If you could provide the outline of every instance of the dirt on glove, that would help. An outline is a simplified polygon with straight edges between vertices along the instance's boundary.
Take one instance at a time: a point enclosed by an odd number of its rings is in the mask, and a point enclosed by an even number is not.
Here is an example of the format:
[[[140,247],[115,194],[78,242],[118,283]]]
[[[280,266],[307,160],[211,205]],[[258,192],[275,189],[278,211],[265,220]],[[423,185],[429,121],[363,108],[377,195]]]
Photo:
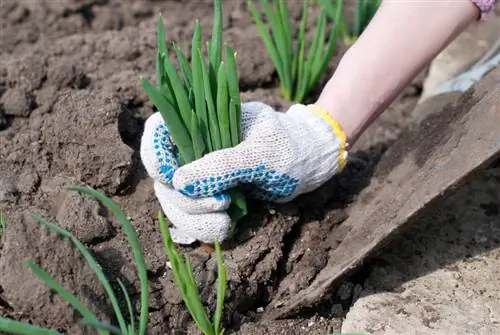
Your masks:
[[[83,183],[104,192],[120,205],[139,233],[147,263],[151,289],[149,334],[196,334],[195,328],[178,292],[168,267],[156,217],[160,207],[154,195],[152,184],[139,159],[139,142],[144,121],[152,113],[152,106],[138,84],[139,74],[153,78],[156,46],[156,14],[161,11],[165,18],[167,38],[176,42],[186,53],[190,45],[194,18],[200,18],[204,39],[210,38],[213,1],[138,1],[98,0],[58,2],[54,1],[6,0],[0,4],[0,191],[0,209],[6,213],[7,227],[2,233],[0,245],[0,315],[55,329],[70,334],[91,334],[78,325],[78,315],[29,271],[23,261],[31,257],[65,286],[80,297],[103,321],[115,322],[101,286],[83,259],[68,242],[41,228],[30,216],[35,213],[70,230],[89,247],[117,289],[116,279],[123,280],[135,302],[139,296],[139,285],[131,253],[124,234],[113,216],[94,200],[66,191],[64,186]],[[267,304],[276,296],[297,292],[308,285],[327,263],[328,252],[340,242],[346,232],[342,225],[358,195],[372,180],[373,170],[379,159],[409,120],[421,89],[421,77],[412,83],[384,115],[365,134],[345,171],[316,191],[288,204],[277,206],[250,202],[251,214],[239,224],[235,239],[229,243],[224,253],[229,283],[224,319],[227,334],[250,334],[259,331],[269,334],[322,334],[340,329],[342,313],[332,313],[332,306],[348,307],[351,299],[350,290],[341,299],[333,297],[315,314],[269,324],[258,321]],[[237,52],[243,100],[260,100],[282,110],[291,104],[281,99],[274,68],[263,46],[243,0],[225,0],[224,5],[224,36]],[[216,278],[214,257],[202,249],[183,248],[190,254],[202,296],[207,306],[214,307]],[[290,13],[298,25],[301,4],[291,2]],[[345,48],[341,45],[338,54],[330,63],[330,74]]]

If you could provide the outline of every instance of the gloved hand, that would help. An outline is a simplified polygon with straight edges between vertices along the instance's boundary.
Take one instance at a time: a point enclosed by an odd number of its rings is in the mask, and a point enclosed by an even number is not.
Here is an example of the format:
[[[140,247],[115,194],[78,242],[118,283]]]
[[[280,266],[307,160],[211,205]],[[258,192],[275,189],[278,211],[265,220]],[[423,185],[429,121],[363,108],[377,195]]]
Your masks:
[[[310,105],[295,104],[285,113],[276,112],[272,107],[260,102],[242,103],[242,143],[235,147],[210,153],[200,159],[180,167],[175,159],[176,151],[159,113],[155,113],[147,120],[141,144],[141,158],[149,174],[155,181],[155,192],[166,215],[176,228],[171,229],[173,240],[178,243],[191,243],[197,240],[208,243],[213,243],[215,236],[220,242],[226,238],[232,225],[225,211],[229,206],[231,200],[226,191],[237,185],[249,186],[248,195],[263,200],[277,202],[288,202],[300,195],[314,190],[343,169],[347,156],[345,135],[333,118],[316,106]]]

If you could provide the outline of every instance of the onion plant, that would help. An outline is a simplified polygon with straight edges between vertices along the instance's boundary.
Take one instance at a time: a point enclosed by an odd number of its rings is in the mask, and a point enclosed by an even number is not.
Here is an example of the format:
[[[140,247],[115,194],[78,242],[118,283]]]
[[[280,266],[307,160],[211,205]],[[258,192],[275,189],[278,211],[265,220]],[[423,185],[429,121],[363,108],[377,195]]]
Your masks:
[[[353,28],[351,33],[349,30],[344,16],[342,16],[340,21],[338,21],[339,27],[339,31],[343,39],[345,44],[351,44],[361,35],[375,14],[382,0],[356,0],[356,5],[353,20]],[[342,13],[344,5],[344,0],[338,0],[334,1],[328,0],[319,0],[326,13],[332,18],[336,17],[339,9]]]
[[[72,190],[88,194],[101,202],[116,216],[126,234],[131,247],[138,272],[140,283],[140,316],[138,321],[132,307],[132,301],[124,285],[119,279],[117,280],[126,303],[128,312],[128,322],[122,313],[116,296],[109,281],[99,265],[85,246],[70,232],[36,215],[33,216],[42,226],[70,240],[86,260],[104,287],[114,311],[119,326],[110,325],[102,323],[89,308],[79,301],[77,297],[67,289],[61,286],[54,278],[31,259],[26,261],[26,265],[56,293],[70,304],[82,318],[82,324],[95,328],[100,335],[133,335],[137,334],[142,335],[146,334],[148,319],[148,308],[149,290],[146,265],[139,242],[138,236],[127,217],[113,201],[104,195],[88,187],[74,186]],[[34,334],[47,335],[63,335],[57,331],[5,318],[0,318],[0,331],[4,333],[30,335]]]
[[[280,83],[280,88],[283,96],[290,101],[302,102],[311,90],[316,85],[328,68],[328,64],[335,51],[338,33],[337,22],[341,21],[342,11],[338,10],[334,18],[334,23],[332,29],[327,29],[328,22],[326,13],[321,12],[315,23],[315,30],[310,44],[306,44],[306,33],[308,22],[309,0],[303,0],[302,15],[297,38],[295,39],[290,18],[285,0],[277,0],[271,4],[266,0],[259,0],[267,20],[267,26],[265,23],[255,4],[249,1],[248,6],[251,14],[256,24],[264,44],[275,66]]]
[[[215,249],[217,262],[218,282],[217,298],[215,310],[212,322],[209,318],[203,306],[200,296],[199,291],[194,278],[192,266],[187,255],[183,257],[177,252],[163,215],[160,211],[158,215],[162,235],[164,243],[164,249],[170,261],[175,281],[185,304],[193,319],[198,327],[204,335],[222,335],[223,331],[221,327],[222,314],[227,284],[226,277],[226,272],[219,243],[216,240]]]
[[[185,55],[173,42],[172,50],[177,60],[178,70],[170,56],[165,37],[165,31],[161,14],[157,21],[156,85],[155,86],[141,75],[140,83],[152,102],[160,112],[179,151],[179,164],[186,164],[202,157],[207,153],[235,146],[240,143],[240,130],[241,111],[239,85],[235,51],[222,40],[222,6],[220,0],[214,0],[214,14],[212,40],[206,43],[208,55],[207,60],[203,57],[200,22],[196,19],[192,40],[191,55]],[[239,188],[230,189],[232,201],[228,212],[235,223],[247,213],[245,197]]]

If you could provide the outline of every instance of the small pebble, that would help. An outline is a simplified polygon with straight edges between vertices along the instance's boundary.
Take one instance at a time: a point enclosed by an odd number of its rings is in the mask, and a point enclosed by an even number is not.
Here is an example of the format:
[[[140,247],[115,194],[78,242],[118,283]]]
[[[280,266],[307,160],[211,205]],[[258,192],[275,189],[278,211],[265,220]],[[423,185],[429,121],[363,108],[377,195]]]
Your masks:
[[[11,88],[6,91],[2,97],[2,102],[4,106],[4,113],[7,115],[26,117],[30,115],[31,109],[30,107],[32,102],[28,94],[24,90],[16,88]]]
[[[337,291],[337,295],[340,299],[344,301],[349,299],[350,298],[351,298],[354,285],[352,282],[348,282],[348,281],[341,284]]]
[[[343,306],[340,304],[334,304],[331,309],[331,313],[332,317],[337,317],[335,318],[342,317],[344,312],[343,310]]]
[[[363,288],[360,284],[356,284],[353,289],[352,294],[352,300],[353,302],[357,300],[360,296],[363,290]]]
[[[262,307],[258,307],[256,310],[257,313],[263,313],[264,312],[264,308]]]

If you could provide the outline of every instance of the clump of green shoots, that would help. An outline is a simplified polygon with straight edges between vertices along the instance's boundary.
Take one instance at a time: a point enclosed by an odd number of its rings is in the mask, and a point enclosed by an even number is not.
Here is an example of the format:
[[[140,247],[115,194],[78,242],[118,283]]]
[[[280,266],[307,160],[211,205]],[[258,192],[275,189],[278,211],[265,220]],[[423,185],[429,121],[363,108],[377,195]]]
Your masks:
[[[137,268],[140,281],[140,317],[137,325],[137,321],[133,311],[132,301],[123,283],[118,279],[118,283],[126,302],[128,311],[128,322],[122,313],[116,296],[107,278],[99,265],[85,246],[70,232],[36,215],[33,216],[42,226],[70,240],[77,249],[84,257],[104,287],[112,306],[119,325],[115,326],[102,323],[89,308],[80,302],[76,296],[58,283],[55,279],[32,260],[27,260],[26,265],[56,293],[70,304],[80,315],[83,319],[82,324],[95,328],[100,335],[136,335],[134,334],[145,335],[147,330],[149,289],[146,266],[139,242],[138,236],[127,217],[115,203],[104,195],[88,187],[75,186],[70,189],[88,194],[100,201],[115,215],[125,232],[129,241]],[[0,331],[6,333],[28,335],[38,334],[42,335],[63,335],[57,331],[6,318],[0,318]]]
[[[174,43],[172,49],[176,56],[180,70],[176,69],[174,62],[170,59],[165,37],[165,32],[161,14],[158,18],[157,25],[156,87],[141,75],[140,82],[152,102],[159,110],[179,151],[181,164],[189,163],[204,156],[206,153],[235,146],[240,143],[241,121],[241,111],[238,72],[235,57],[235,51],[228,45],[222,41],[222,8],[220,0],[214,0],[214,14],[212,40],[207,43],[208,61],[205,61],[202,53],[201,28],[198,19],[195,23],[190,61]],[[247,213],[245,197],[238,187],[230,190],[232,201],[228,212],[235,223]],[[224,49],[225,60],[222,59],[222,49]]]
[[[327,31],[327,13],[321,12],[315,23],[315,31],[310,44],[306,44],[306,32],[308,21],[309,0],[304,0],[300,25],[297,39],[294,44],[294,34],[292,30],[292,25],[285,0],[277,0],[271,5],[268,0],[260,0],[267,20],[268,27],[264,22],[254,3],[249,0],[248,5],[252,16],[258,28],[264,44],[274,64],[279,78],[282,95],[290,101],[302,102],[308,94],[315,86],[328,68],[328,64],[335,51],[337,40],[337,24],[341,19],[342,13],[340,9],[334,19],[334,26],[331,31]]]
[[[218,284],[216,306],[212,321],[211,322],[203,306],[197,285],[194,278],[192,266],[187,255],[183,258],[176,250],[163,215],[160,211],[159,216],[160,227],[162,234],[165,251],[170,261],[176,284],[180,292],[184,302],[193,319],[198,327],[204,335],[222,335],[221,322],[224,301],[227,283],[226,280],[226,272],[219,243],[216,241],[215,246],[218,276]]]
[[[352,44],[363,32],[375,14],[379,7],[382,0],[356,0],[356,6],[353,19],[354,22],[352,32],[349,29],[344,16],[342,16],[340,21],[338,21],[339,27],[339,31],[343,39],[345,44]],[[343,11],[344,4],[344,0],[330,1],[332,0],[318,0],[328,15],[333,18],[337,16],[338,11]]]

